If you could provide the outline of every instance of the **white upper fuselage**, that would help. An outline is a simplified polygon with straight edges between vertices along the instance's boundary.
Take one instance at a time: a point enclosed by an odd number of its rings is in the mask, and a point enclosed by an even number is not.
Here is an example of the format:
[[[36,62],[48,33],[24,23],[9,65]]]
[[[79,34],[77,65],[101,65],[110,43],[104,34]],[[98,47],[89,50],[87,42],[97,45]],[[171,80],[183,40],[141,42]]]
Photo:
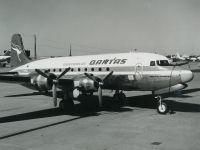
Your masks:
[[[17,71],[20,73],[24,73],[24,74],[32,72],[35,69],[62,69],[62,70],[69,67],[72,68],[80,68],[80,70],[73,69],[73,73],[81,72],[85,72],[84,68],[87,68],[87,72],[91,72],[91,68],[101,67],[102,69],[101,71],[97,71],[103,73],[105,68],[120,67],[120,68],[127,67],[131,67],[139,65],[142,66],[150,66],[150,62],[152,61],[163,60],[169,60],[164,56],[160,55],[151,53],[136,53],[130,52],[132,53],[126,53],[110,54],[92,55],[82,56],[64,57],[60,57],[43,59],[35,61],[29,63],[16,68],[11,71]],[[59,72],[61,71],[57,70],[53,72]],[[96,72],[96,70],[93,71]],[[128,71],[130,70],[125,70]]]

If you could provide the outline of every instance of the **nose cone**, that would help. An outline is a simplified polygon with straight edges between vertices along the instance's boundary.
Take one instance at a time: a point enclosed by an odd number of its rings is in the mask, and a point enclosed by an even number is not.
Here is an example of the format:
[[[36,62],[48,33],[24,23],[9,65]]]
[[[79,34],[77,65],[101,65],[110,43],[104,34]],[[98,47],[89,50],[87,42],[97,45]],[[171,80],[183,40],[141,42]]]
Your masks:
[[[184,83],[188,82],[192,80],[194,76],[192,72],[189,70],[182,70],[180,71],[181,81]]]

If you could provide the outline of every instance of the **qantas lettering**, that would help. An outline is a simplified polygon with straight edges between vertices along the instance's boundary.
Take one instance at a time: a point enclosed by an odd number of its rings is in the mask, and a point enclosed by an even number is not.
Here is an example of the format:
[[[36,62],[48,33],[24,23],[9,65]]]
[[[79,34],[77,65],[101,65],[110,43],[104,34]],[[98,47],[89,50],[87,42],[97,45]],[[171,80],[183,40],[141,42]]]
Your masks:
[[[113,58],[115,59],[111,59],[99,60],[94,60],[90,61],[89,65],[90,64],[91,65],[95,65],[108,64],[125,64],[127,60],[128,59],[121,59]]]

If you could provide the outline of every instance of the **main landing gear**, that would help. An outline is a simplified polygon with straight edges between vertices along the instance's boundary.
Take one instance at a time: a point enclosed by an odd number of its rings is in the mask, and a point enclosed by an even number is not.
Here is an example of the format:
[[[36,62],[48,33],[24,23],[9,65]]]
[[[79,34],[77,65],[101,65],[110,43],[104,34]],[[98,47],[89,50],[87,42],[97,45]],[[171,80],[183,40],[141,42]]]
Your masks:
[[[158,103],[157,108],[157,112],[160,114],[164,114],[168,113],[169,110],[167,105],[164,101],[163,103],[162,97],[158,95],[159,96],[155,96],[156,101],[157,99],[157,105]]]
[[[120,92],[118,91],[117,90],[113,96],[113,98],[115,102],[117,105],[118,106],[120,107],[125,105],[126,99],[126,97],[124,93],[123,92],[123,91]]]
[[[64,92],[63,90],[63,94],[64,94],[62,99],[59,104],[59,108],[64,112],[68,111],[72,111],[74,109],[74,105],[72,93],[71,95],[70,92],[65,90]]]

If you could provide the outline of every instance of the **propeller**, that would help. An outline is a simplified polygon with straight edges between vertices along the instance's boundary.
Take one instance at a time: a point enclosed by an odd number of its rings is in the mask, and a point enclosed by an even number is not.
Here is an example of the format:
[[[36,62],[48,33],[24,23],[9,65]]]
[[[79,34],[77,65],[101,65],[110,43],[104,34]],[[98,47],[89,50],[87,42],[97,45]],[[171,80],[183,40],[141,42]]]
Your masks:
[[[52,95],[55,108],[57,105],[57,86],[60,78],[66,74],[71,68],[69,67],[70,68],[66,68],[58,77],[54,78],[48,75],[42,71],[38,69],[35,69],[35,70],[37,73],[51,81],[52,81],[53,85],[52,86]]]
[[[113,71],[112,71],[108,74],[102,79],[99,78],[94,76],[87,73],[84,74],[90,79],[97,83],[98,87],[98,95],[99,105],[101,108],[103,104],[102,101],[102,88],[104,84],[104,83],[113,73]]]

